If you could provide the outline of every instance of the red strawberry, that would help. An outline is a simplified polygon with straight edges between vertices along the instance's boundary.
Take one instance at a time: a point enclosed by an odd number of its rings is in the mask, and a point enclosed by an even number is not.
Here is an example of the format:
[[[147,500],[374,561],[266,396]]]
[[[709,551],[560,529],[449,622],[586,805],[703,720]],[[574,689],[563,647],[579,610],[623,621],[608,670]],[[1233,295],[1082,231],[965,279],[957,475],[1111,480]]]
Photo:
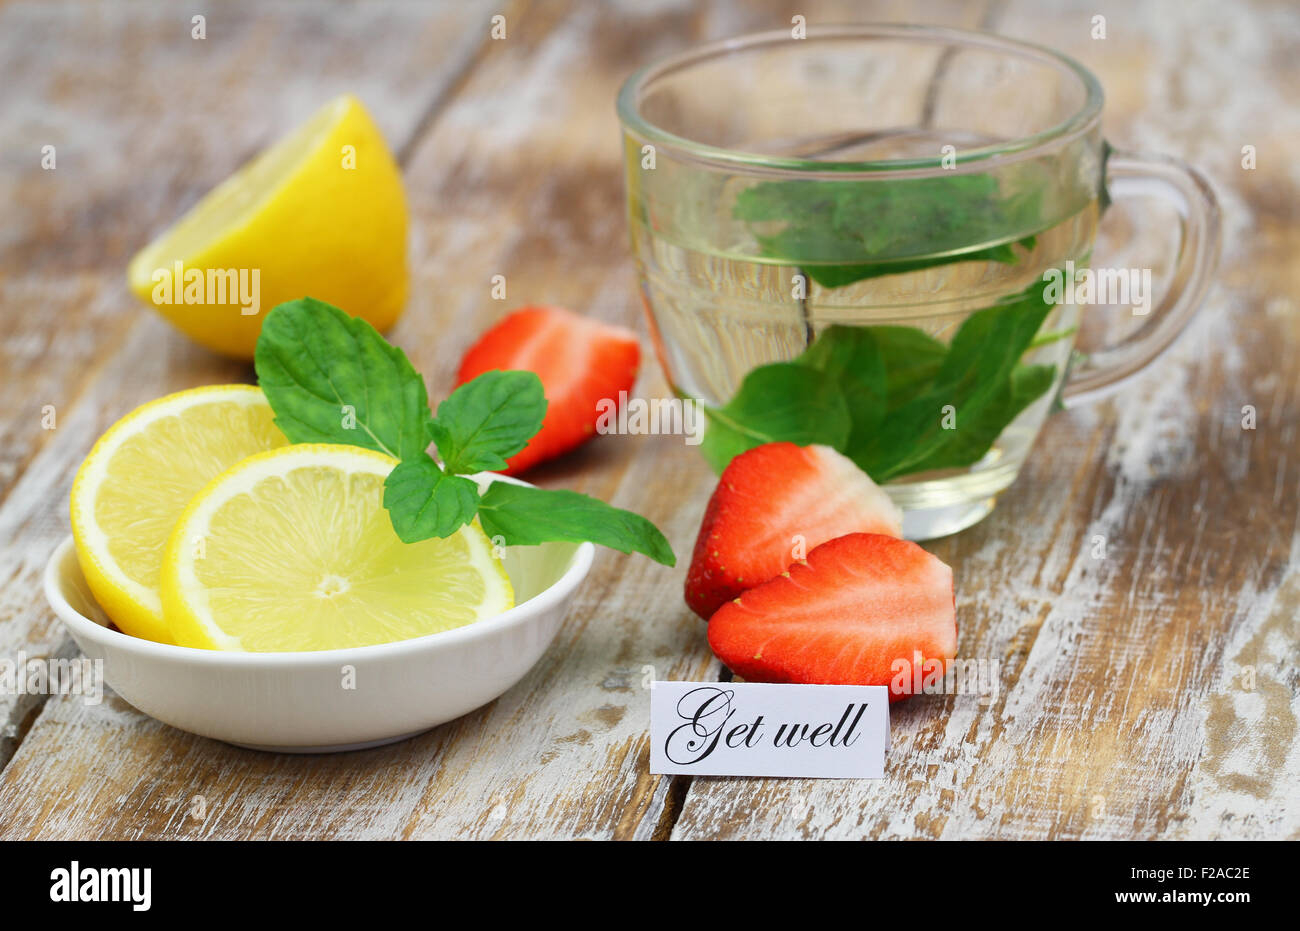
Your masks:
[[[902,514],[882,490],[848,458],[826,445],[802,447],[786,442],[764,444],[735,457],[724,471],[710,501],[700,529],[686,583],[685,598],[689,607],[704,619],[745,590],[780,575],[794,561],[825,541],[856,531],[901,536]]]
[[[852,533],[820,545],[782,575],[743,593],[737,600],[725,604],[709,621],[708,640],[716,656],[737,674],[750,681],[891,686],[891,702],[913,693],[916,677],[943,669],[956,654],[956,619],[951,568],[914,543],[878,534]]]
[[[531,306],[512,312],[487,331],[463,358],[458,375],[458,386],[489,370],[527,369],[536,373],[541,380],[549,404],[542,427],[523,450],[509,460],[506,474],[517,474],[538,463],[573,449],[594,435],[602,399],[618,406],[621,392],[630,390],[637,374],[640,352],[636,335],[630,330],[596,321],[559,307]]]

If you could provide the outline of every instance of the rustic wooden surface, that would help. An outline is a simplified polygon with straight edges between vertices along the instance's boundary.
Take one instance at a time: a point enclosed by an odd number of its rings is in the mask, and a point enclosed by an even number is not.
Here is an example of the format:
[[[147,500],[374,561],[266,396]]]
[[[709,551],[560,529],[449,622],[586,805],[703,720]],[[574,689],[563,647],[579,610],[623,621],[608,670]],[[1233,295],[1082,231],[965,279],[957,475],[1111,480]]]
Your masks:
[[[907,20],[983,26],[1064,49],[1096,70],[1108,92],[1106,134],[1119,145],[1181,154],[1212,176],[1224,203],[1226,238],[1220,282],[1188,337],[1119,399],[1052,418],[1021,478],[982,525],[931,546],[957,573],[961,655],[999,659],[1004,672],[994,701],[965,696],[918,699],[895,708],[887,778],[881,782],[659,778],[647,774],[648,677],[714,679],[722,672],[679,594],[685,571],[603,551],[551,650],[521,684],[482,710],[400,745],[346,755],[290,757],[241,750],[162,726],[111,695],[98,707],[72,697],[0,696],[0,838],[526,837],[663,838],[1300,837],[1298,697],[1300,348],[1296,149],[1300,127],[1291,91],[1300,84],[1300,16],[1280,3],[1197,9],[1178,3],[1023,3],[625,2],[505,0],[495,3],[211,3],[204,42],[190,39],[190,10],[170,4],[3,3],[0,14],[0,191],[7,206],[0,258],[0,657],[75,652],[39,593],[39,571],[67,528],[66,497],[78,462],[106,425],[143,400],[196,384],[251,379],[251,371],[197,349],[126,293],[123,270],[131,252],[268,141],[334,94],[351,89],[370,106],[405,167],[413,214],[414,298],[393,334],[441,396],[466,345],[502,312],[528,300],[559,303],[643,329],[625,240],[614,90],[633,66],[698,40],[787,25],[795,12],[813,22]],[[584,490],[649,515],[686,557],[713,480],[696,453],[671,436],[602,440],[536,476],[543,484]],[[648,397],[666,390],[653,363],[639,385]],[[508,301],[490,299],[492,275],[507,275]],[[506,15],[507,39],[489,40],[489,18]],[[44,144],[57,146],[57,170],[39,168]],[[1241,146],[1256,146],[1258,168],[1242,170]],[[1107,39],[1089,37],[1095,14],[1107,16]],[[1257,409],[1257,429],[1242,430],[1243,406]],[[1106,559],[1091,558],[1095,536],[1107,538]],[[55,430],[42,429],[44,406],[56,409]]]

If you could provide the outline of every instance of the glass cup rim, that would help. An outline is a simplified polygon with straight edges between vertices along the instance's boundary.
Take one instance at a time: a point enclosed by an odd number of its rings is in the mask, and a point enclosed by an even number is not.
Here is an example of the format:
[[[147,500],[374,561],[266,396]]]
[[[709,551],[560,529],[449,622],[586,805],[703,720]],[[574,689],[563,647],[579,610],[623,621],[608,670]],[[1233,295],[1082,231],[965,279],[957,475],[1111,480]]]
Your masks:
[[[898,24],[808,25],[805,39],[793,40],[789,29],[769,30],[701,44],[652,62],[634,71],[621,86],[615,107],[624,129],[682,159],[752,173],[798,173],[801,177],[842,180],[873,177],[914,178],[953,173],[953,168],[943,166],[943,157],[848,161],[826,161],[770,156],[706,144],[671,133],[641,117],[638,106],[640,93],[651,81],[710,59],[778,42],[880,38],[907,39],[973,47],[1031,58],[1074,74],[1086,91],[1082,105],[1064,120],[1040,132],[994,144],[960,151],[947,159],[959,168],[993,160],[1008,161],[1032,157],[1055,144],[1063,144],[1090,131],[1099,122],[1104,93],[1095,75],[1075,59],[1050,47],[985,31],[925,25]]]

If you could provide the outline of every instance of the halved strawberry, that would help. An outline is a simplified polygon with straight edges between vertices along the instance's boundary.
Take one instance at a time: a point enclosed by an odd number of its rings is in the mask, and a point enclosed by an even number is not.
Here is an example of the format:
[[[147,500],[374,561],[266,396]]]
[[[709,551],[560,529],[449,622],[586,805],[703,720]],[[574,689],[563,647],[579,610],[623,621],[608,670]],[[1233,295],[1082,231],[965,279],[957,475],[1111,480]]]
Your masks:
[[[723,472],[702,521],[686,583],[685,598],[690,609],[707,620],[719,607],[752,587],[775,577],[817,545],[850,532],[867,532],[901,536],[902,514],[885,493],[848,458],[826,445],[802,447],[786,442],[764,444],[736,456]]]
[[[708,640],[717,658],[747,681],[891,686],[890,701],[899,701],[913,692],[922,675],[941,674],[956,653],[956,618],[951,568],[914,543],[878,534],[854,533],[823,543],[786,573],[747,591],[718,610],[709,621]]]
[[[571,450],[593,436],[603,399],[618,407],[621,393],[631,389],[639,367],[640,350],[636,335],[631,330],[596,321],[559,307],[531,306],[514,311],[488,330],[464,356],[458,374],[458,386],[489,370],[527,369],[536,373],[541,380],[548,403],[543,426],[523,450],[508,460],[507,474],[517,474],[539,462]]]

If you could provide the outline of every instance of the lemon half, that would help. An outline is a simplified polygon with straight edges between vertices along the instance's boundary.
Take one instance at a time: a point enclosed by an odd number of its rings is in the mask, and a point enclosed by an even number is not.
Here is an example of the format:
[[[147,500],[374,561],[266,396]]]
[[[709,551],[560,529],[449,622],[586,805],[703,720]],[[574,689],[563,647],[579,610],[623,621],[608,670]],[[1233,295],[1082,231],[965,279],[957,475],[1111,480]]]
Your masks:
[[[281,302],[307,296],[324,300],[363,318],[382,331],[393,325],[405,305],[408,283],[406,244],[408,213],[400,171],[369,114],[355,96],[337,98],[204,197],[188,213],[133,258],[127,271],[131,291],[203,346],[236,358],[251,359],[265,314]]]
[[[385,643],[453,629],[500,614],[514,605],[513,589],[492,544],[475,521],[446,538],[405,544],[397,536],[382,503],[384,480],[397,461],[382,454],[350,446],[305,444],[286,447],[250,457],[222,474],[196,495],[177,523],[163,560],[162,595],[167,623],[176,642],[193,647],[261,652],[310,651]]]
[[[215,385],[179,392],[141,406],[114,424],[97,442],[77,472],[71,495],[71,522],[79,562],[94,596],[119,628],[130,635],[170,643],[159,594],[159,577],[165,545],[176,523],[192,496],[213,478],[247,456],[285,444],[286,439],[273,422],[273,413],[260,388],[244,385]]]

